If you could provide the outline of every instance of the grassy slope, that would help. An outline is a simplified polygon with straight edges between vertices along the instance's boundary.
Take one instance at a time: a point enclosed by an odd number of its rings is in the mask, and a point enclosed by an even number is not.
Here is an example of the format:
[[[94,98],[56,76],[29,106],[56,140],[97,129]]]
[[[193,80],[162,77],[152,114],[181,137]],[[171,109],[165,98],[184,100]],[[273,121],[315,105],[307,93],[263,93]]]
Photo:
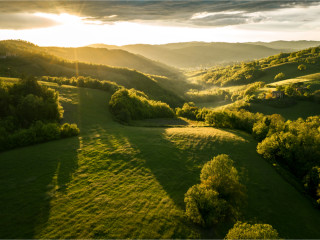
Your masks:
[[[216,155],[222,153],[230,154],[243,174],[248,190],[248,205],[245,209],[245,220],[256,220],[273,225],[280,233],[282,237],[293,238],[320,238],[320,230],[317,225],[320,221],[320,213],[312,207],[310,202],[279,176],[272,166],[259,157],[255,151],[256,143],[249,135],[238,132],[232,132],[209,128],[148,128],[123,126],[113,121],[107,107],[108,93],[100,91],[63,86],[59,89],[64,108],[66,121],[77,122],[81,130],[80,136],[0,153],[0,238],[186,238],[190,237],[203,238],[223,238],[231,225],[220,226],[212,230],[203,231],[186,221],[183,214],[184,208],[183,197],[188,188],[199,181],[199,175],[202,165]]]
[[[309,74],[319,73],[320,69],[319,65],[304,63],[303,64],[307,66],[307,69],[304,71],[300,71],[296,68],[302,63],[284,63],[285,64],[281,64],[267,68],[264,69],[265,74],[255,80],[256,81],[263,81],[266,83],[271,83],[275,82],[274,78],[278,73],[282,72],[285,74],[285,78],[287,79],[300,77]]]

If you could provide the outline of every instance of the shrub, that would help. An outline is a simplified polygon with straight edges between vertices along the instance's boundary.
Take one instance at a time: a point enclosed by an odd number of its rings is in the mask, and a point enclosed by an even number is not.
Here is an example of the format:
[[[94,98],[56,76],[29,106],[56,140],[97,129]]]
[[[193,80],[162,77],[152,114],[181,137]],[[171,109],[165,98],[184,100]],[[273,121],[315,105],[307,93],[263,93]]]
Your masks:
[[[267,224],[251,224],[239,222],[238,222],[232,227],[234,228],[230,229],[225,238],[226,239],[279,239],[279,237],[278,233],[271,225]]]
[[[70,137],[78,135],[80,131],[76,124],[72,124],[64,123],[60,128],[60,133],[62,138]]]
[[[305,71],[307,69],[306,65],[302,64],[300,64],[297,69],[301,71]]]
[[[274,78],[275,81],[279,81],[284,79],[285,78],[285,74],[282,72],[280,73],[278,73]]]

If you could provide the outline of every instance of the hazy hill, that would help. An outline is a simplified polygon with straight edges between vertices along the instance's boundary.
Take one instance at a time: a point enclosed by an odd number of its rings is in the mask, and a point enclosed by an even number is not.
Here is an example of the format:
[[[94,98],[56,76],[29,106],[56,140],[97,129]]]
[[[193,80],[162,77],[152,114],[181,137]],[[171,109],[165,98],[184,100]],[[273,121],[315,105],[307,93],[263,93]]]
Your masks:
[[[171,77],[175,77],[179,74],[177,70],[158,62],[153,61],[144,57],[140,55],[133,54],[123,50],[118,49],[114,49],[110,50],[105,48],[92,48],[88,47],[72,48],[50,47],[46,47],[45,50],[49,53],[59,57],[74,61],[78,61],[91,63],[96,64],[102,64],[119,67],[124,67],[138,70],[145,73],[152,74],[161,75]]]
[[[248,44],[258,45],[267,47],[275,49],[284,49],[290,51],[296,51],[312,47],[315,47],[320,45],[320,41],[306,41],[303,40],[299,41],[283,41],[265,42],[249,42]]]
[[[137,54],[139,54],[151,59],[162,62],[169,65],[180,68],[194,68],[203,66],[205,67],[233,62],[252,60],[262,58],[282,52],[290,52],[320,45],[320,42],[312,41],[276,41],[271,43],[262,42],[240,43],[234,43],[214,42],[210,43],[202,42],[192,42],[174,43],[159,45],[154,45],[142,44],[119,46],[99,44],[89,45],[92,47],[114,49],[122,49]]]
[[[149,75],[127,68],[112,67],[105,65],[91,64],[66,60],[47,53],[44,49],[32,44],[22,41],[0,41],[0,54],[9,54],[10,56],[4,58],[0,58],[0,75],[4,76],[19,77],[21,74],[37,76],[63,76],[67,77],[78,76],[90,76],[102,80],[108,80],[114,82],[127,88],[134,88],[144,92],[154,99],[164,101],[172,105],[176,105],[182,102],[181,98],[171,91],[175,84],[168,78]]]
[[[177,43],[161,45],[150,45],[144,44],[128,45],[120,47],[100,44],[89,45],[95,47],[105,47],[110,49],[114,49],[116,48],[125,50],[133,53],[142,55],[148,58],[165,63],[172,66],[180,68],[194,68],[202,66],[211,66],[213,65],[239,61],[248,60],[269,56],[280,52],[280,50],[273,49],[263,46],[257,46],[252,44],[236,43],[215,43],[193,42],[187,43]]]

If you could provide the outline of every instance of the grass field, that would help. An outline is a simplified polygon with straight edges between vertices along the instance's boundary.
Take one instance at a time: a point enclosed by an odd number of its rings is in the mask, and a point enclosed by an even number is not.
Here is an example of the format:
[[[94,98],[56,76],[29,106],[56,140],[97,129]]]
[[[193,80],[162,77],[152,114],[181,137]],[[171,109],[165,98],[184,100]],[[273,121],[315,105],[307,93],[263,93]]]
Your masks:
[[[65,113],[65,122],[76,122],[81,130],[80,136],[36,145],[0,153],[0,238],[223,238],[231,224],[223,224],[204,231],[187,221],[184,216],[184,194],[189,187],[199,182],[199,175],[201,167],[214,156],[221,153],[228,153],[235,161],[236,167],[240,170],[242,178],[248,190],[248,204],[244,208],[243,220],[263,222],[273,225],[283,238],[320,238],[320,212],[312,207],[311,202],[298,192],[276,172],[273,166],[263,160],[256,152],[256,142],[251,136],[241,132],[220,130],[208,127],[133,127],[121,125],[113,121],[107,105],[110,94],[101,91],[67,86],[58,87],[54,84],[48,84],[59,90]]]

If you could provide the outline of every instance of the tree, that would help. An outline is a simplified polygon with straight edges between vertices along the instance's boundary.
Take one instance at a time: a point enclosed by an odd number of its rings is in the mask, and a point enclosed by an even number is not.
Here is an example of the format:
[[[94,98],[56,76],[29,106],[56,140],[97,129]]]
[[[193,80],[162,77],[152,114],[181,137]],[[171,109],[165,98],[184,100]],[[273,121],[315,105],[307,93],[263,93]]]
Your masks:
[[[316,166],[312,168],[306,176],[305,179],[305,186],[309,193],[314,197],[320,197],[320,167],[318,166]]]
[[[227,219],[237,218],[240,213],[240,207],[243,203],[245,198],[245,188],[239,181],[238,170],[233,166],[233,162],[228,155],[223,154],[217,156],[203,166],[200,177],[201,183],[190,188],[185,195],[186,211],[186,215],[195,223],[205,226],[211,226]]]
[[[282,72],[281,72],[277,74],[274,78],[275,81],[279,81],[284,79],[285,78],[285,74]]]
[[[225,218],[227,213],[228,206],[227,202],[223,199],[219,198],[219,193],[216,191],[210,188],[204,184],[198,184],[193,186],[189,189],[185,195],[186,213],[187,217],[195,223],[204,226],[210,226],[217,223]]]
[[[298,66],[298,70],[303,71],[307,69],[306,65],[302,64],[301,64]]]
[[[232,227],[234,228],[230,229],[225,238],[226,239],[279,239],[279,237],[278,233],[271,225],[267,224],[251,224],[239,222],[238,222]]]

